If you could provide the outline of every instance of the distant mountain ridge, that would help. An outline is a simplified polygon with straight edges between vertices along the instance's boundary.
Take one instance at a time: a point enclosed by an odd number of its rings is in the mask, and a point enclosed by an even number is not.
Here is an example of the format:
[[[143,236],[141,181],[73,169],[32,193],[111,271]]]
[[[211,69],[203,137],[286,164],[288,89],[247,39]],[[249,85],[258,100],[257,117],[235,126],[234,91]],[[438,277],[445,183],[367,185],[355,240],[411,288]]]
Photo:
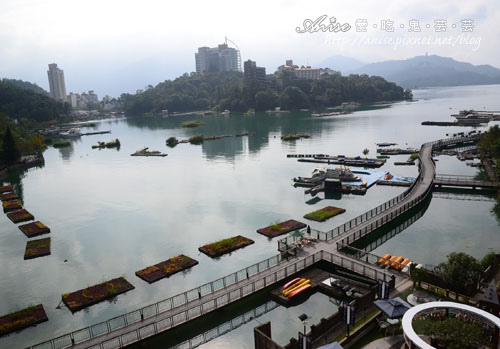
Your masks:
[[[404,60],[392,60],[368,64],[349,71],[346,73],[358,74],[378,75],[403,87],[408,88],[473,85],[484,84],[500,84],[500,69],[487,65],[474,65],[464,62],[460,62],[448,57],[443,57],[435,55],[425,56],[418,56]]]
[[[342,55],[336,55],[328,58],[318,63],[317,66],[321,68],[327,67],[333,70],[341,72],[343,74],[350,71],[354,70],[366,65],[366,62],[363,62],[351,57],[347,57]]]

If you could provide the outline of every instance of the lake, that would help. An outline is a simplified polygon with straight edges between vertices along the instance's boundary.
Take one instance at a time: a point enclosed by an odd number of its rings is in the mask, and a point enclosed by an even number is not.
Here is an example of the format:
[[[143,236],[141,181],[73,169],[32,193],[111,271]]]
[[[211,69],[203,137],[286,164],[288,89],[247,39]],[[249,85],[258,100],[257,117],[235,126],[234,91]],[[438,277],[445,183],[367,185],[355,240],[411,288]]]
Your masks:
[[[292,187],[292,177],[309,176],[316,165],[285,157],[289,153],[309,154],[314,153],[354,156],[369,148],[369,157],[376,156],[376,142],[395,142],[400,147],[419,147],[424,142],[444,138],[449,134],[471,131],[471,127],[448,127],[420,126],[425,120],[452,121],[450,115],[463,109],[500,110],[500,85],[424,89],[414,91],[415,101],[368,107],[352,114],[325,118],[312,118],[309,112],[245,115],[134,118],[100,121],[94,128],[83,128],[83,132],[111,130],[111,134],[85,136],[73,141],[71,147],[58,149],[50,148],[44,153],[45,166],[5,180],[17,184],[26,209],[51,228],[52,255],[25,261],[23,256],[27,239],[5,215],[0,215],[0,295],[0,315],[40,303],[44,306],[50,321],[1,338],[0,347],[25,347],[153,303],[238,270],[277,253],[277,238],[271,240],[257,233],[258,229],[282,220],[297,219],[325,232],[403,192],[404,188],[380,186],[371,187],[365,196],[346,195],[326,197],[321,192],[314,201],[302,188]],[[437,265],[452,251],[464,251],[478,258],[500,246],[499,219],[491,212],[496,203],[490,197],[478,196],[476,201],[463,200],[468,195],[436,193],[423,215],[408,228],[375,249],[373,253],[402,255],[426,264]],[[103,302],[73,314],[64,305],[57,309],[63,294],[120,276],[125,276],[136,288],[108,302]],[[200,263],[187,271],[149,285],[137,277],[134,272],[182,253],[196,259]],[[201,245],[236,235],[245,235],[256,243],[218,259],[211,259],[197,250]],[[436,173],[474,175],[478,171],[453,157],[439,156]],[[180,144],[173,148],[166,147],[165,140],[172,135],[182,140],[201,133],[206,136],[233,135],[247,132],[252,135],[208,141],[200,145]],[[346,212],[323,223],[311,222],[302,218],[304,214],[329,205],[345,208]],[[417,176],[417,166],[393,166],[394,161],[405,161],[409,155],[392,156],[381,169],[396,175]],[[167,157],[130,157],[132,153],[145,147],[167,153]],[[121,149],[91,149],[99,141],[110,141],[116,138],[121,142]],[[282,141],[279,136],[291,133],[307,133],[312,138],[293,141]],[[198,128],[181,128],[180,123],[189,120],[201,120],[206,124]],[[233,344],[240,337],[232,335]]]

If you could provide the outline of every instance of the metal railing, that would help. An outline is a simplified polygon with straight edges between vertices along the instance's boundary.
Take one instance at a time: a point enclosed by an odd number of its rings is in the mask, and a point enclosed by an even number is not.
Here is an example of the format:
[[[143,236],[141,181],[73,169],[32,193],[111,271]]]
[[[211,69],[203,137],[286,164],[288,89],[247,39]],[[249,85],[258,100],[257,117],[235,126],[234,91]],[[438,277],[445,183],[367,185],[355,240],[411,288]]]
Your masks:
[[[263,315],[275,309],[281,305],[273,301],[270,301],[260,306],[234,318],[220,325],[190,339],[171,347],[171,349],[190,349],[195,348],[202,344],[206,343],[231,331]]]
[[[90,348],[105,349],[121,348],[187,322],[245,297],[257,291],[269,286],[301,271],[322,259],[333,263],[369,278],[376,279],[390,279],[389,275],[371,266],[324,251],[320,251],[292,262],[282,262],[283,268],[278,268],[279,255],[273,257],[242,270],[256,270],[257,266],[268,266],[252,275],[262,272],[262,276],[246,283],[242,282],[241,286],[232,288],[206,300],[199,296],[198,291],[205,291],[204,297],[210,295],[208,284],[219,287],[213,292],[226,288],[220,284],[229,277],[233,281],[233,276],[239,275],[240,271],[202,286],[140,309],[50,340],[33,346],[31,348],[57,349],[70,347],[74,345],[102,335],[104,340]],[[162,314],[166,315],[157,320],[151,321],[147,324],[111,338],[103,337],[113,331],[136,323],[140,323],[147,319]],[[276,258],[276,263],[270,266],[273,262],[271,258]]]

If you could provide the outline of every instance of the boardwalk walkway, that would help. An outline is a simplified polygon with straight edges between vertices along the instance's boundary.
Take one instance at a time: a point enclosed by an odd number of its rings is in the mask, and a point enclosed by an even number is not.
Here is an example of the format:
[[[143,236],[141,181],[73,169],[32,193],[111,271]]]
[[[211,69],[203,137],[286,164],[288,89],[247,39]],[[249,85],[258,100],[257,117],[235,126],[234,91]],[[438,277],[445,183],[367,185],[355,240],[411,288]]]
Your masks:
[[[381,279],[388,280],[394,275],[396,279],[396,285],[405,280],[405,276],[397,271],[381,270],[370,264],[342,254],[338,251],[343,245],[348,244],[389,222],[420,203],[432,189],[435,175],[435,164],[432,158],[432,149],[453,144],[469,143],[473,138],[461,137],[422,144],[420,152],[420,173],[415,183],[405,193],[350,221],[328,232],[315,231],[314,233],[321,241],[300,251],[297,256],[283,261],[280,254],[212,282],[143,308],[94,325],[50,340],[31,347],[36,348],[52,349],[69,347],[102,349],[123,347],[179,325],[240,299],[290,276],[321,260],[328,261],[375,280]]]

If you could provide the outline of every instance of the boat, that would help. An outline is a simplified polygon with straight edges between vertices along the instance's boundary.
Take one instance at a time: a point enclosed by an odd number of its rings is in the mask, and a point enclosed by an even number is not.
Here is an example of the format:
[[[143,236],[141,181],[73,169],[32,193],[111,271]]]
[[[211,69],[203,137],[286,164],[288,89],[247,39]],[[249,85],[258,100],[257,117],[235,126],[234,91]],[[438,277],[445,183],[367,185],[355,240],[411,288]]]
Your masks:
[[[324,176],[327,178],[336,178],[345,181],[351,182],[360,181],[361,179],[355,175],[350,169],[346,168],[335,168],[331,166],[319,166],[313,170],[312,174],[312,178],[317,177]]]
[[[287,296],[294,291],[307,284],[310,284],[311,280],[309,279],[304,279],[304,281],[300,281],[299,283],[293,285],[293,287],[290,287],[284,291],[283,292],[283,296]]]
[[[221,111],[221,115],[230,115],[230,111],[226,109],[222,112]]]
[[[384,177],[385,180],[391,180],[393,177],[393,175],[389,173],[387,173]]]
[[[391,254],[386,254],[378,260],[378,264],[384,264],[392,257]]]
[[[290,293],[288,296],[288,299],[290,299],[299,294],[310,288],[311,288],[311,284],[307,284],[303,286]]]
[[[296,278],[292,280],[283,286],[283,290],[287,289],[289,287],[297,282],[301,280],[301,278]]]
[[[77,138],[81,136],[81,132],[80,128],[72,128],[67,131],[61,132],[58,135],[64,138]]]

